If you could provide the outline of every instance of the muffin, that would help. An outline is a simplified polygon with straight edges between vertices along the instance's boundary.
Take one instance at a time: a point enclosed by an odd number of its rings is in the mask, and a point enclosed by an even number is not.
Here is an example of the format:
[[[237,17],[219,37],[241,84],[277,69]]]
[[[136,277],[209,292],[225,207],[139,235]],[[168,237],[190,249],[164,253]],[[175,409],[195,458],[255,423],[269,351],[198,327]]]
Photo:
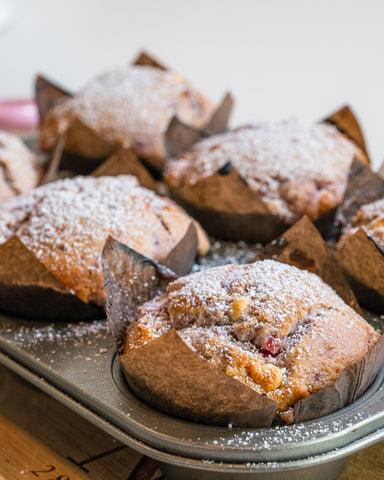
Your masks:
[[[38,163],[37,158],[24,144],[17,136],[0,130],[0,202],[5,202],[18,195],[26,193],[36,186],[39,182],[41,177],[41,169]]]
[[[222,391],[222,374],[235,380],[234,386],[244,385],[269,405],[271,400],[278,415],[288,423],[293,421],[292,407],[299,401],[335,383],[345,369],[359,362],[375,345],[379,336],[368,323],[342,300],[330,287],[314,274],[271,260],[263,260],[247,265],[226,265],[183,277],[169,284],[165,292],[139,307],[136,320],[127,327],[121,360],[126,359],[123,363],[129,384],[145,400],[168,412],[182,412],[181,416],[205,422],[209,415],[196,413],[205,393],[195,391],[188,378],[200,377],[215,396],[214,378],[218,382],[216,388],[218,397]],[[203,361],[199,363],[190,356],[190,365],[160,364],[164,358],[176,357],[185,346]],[[220,402],[208,399],[209,409],[220,411]],[[156,365],[151,365],[157,344],[159,353]],[[194,412],[188,412],[192,394],[195,398]],[[163,368],[162,380],[156,380],[157,368]],[[177,348],[176,335],[183,345]],[[196,363],[201,370],[191,372]],[[230,390],[225,393],[229,399],[234,391]],[[247,404],[245,410],[252,411],[252,404]],[[176,392],[173,382],[176,377],[178,383]]]
[[[166,165],[165,178],[175,199],[196,217],[212,235],[229,239],[268,242],[305,215],[315,221],[321,218],[337,206],[342,199],[346,186],[350,165],[355,157],[368,164],[366,153],[355,143],[329,123],[307,124],[295,117],[286,120],[269,124],[249,125],[235,131],[209,137],[198,142],[179,158],[170,160]]]
[[[17,237],[22,244],[69,292],[84,302],[104,307],[105,299],[104,283],[101,265],[101,253],[106,238],[110,235],[128,246],[153,259],[160,262],[164,261],[185,235],[193,221],[174,203],[140,186],[134,176],[118,176],[116,177],[79,177],[61,180],[43,186],[0,207],[0,250],[13,238]],[[208,247],[208,241],[200,227],[196,224],[200,240],[197,246],[197,235],[189,248],[196,253],[197,247],[203,254]],[[2,264],[2,284],[6,279],[7,264]],[[188,250],[184,255],[188,257]]]
[[[154,167],[161,170],[165,156],[164,133],[172,117],[176,116],[185,123],[198,128],[203,127],[209,120],[214,110],[213,104],[185,80],[175,73],[146,65],[129,65],[108,71],[91,80],[72,98],[64,98],[48,112],[42,122],[40,137],[40,148],[44,151],[50,150],[58,141],[59,136],[65,132],[69,132],[66,149],[72,153],[87,157],[100,157],[100,151],[96,148],[97,142],[85,142],[80,133],[82,123],[96,136],[109,145],[109,152],[102,152],[107,156],[118,146],[129,147],[146,160]]]

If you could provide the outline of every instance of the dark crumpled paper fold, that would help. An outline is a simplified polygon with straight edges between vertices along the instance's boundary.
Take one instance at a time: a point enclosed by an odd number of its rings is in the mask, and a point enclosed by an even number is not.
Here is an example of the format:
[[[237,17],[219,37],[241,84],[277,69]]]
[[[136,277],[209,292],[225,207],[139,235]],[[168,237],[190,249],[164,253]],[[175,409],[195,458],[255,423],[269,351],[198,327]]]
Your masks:
[[[167,278],[161,273],[159,265],[155,265],[136,253],[120,247],[118,243],[110,239],[103,256],[103,264],[107,295],[107,317],[116,341],[122,367],[128,383],[132,389],[143,401],[164,412],[184,419],[206,424],[223,425],[231,424],[238,427],[268,427],[282,421],[276,413],[277,403],[257,393],[253,390],[202,359],[185,343],[174,329],[155,340],[139,348],[123,353],[123,348],[126,332],[126,326],[135,319],[139,305],[165,291],[167,283],[173,280],[171,276]],[[375,377],[384,359],[384,342],[382,337],[364,359],[345,369],[336,383],[299,401],[293,408],[293,417],[295,422],[303,421],[331,413],[353,401],[367,389]],[[322,260],[319,264],[319,270],[326,263]],[[294,249],[293,236],[290,244]]]
[[[164,291],[169,282],[178,277],[173,271],[142,255],[109,236],[106,241],[102,255],[103,270],[107,297],[106,309],[112,333],[115,339],[119,353],[123,344],[126,325],[135,319],[139,306]]]
[[[175,272],[178,276],[185,275],[190,271],[194,263],[194,261],[198,253],[198,237],[197,228],[194,222],[191,222],[186,232],[175,247],[170,251],[162,262],[163,265]]]
[[[266,243],[271,241],[291,226],[281,218],[269,211],[261,196],[250,188],[245,179],[241,177],[230,162],[212,175],[202,179],[192,185],[185,185],[178,187],[168,184],[173,197],[179,203],[195,218],[201,223],[208,233],[216,237],[228,240],[256,242]],[[166,135],[167,157],[175,160],[202,138],[217,133],[207,130],[199,130],[185,125],[174,119],[170,124]],[[357,120],[350,108],[347,105],[323,121],[334,125],[366,152],[364,137]],[[334,230],[336,208],[318,218],[315,223],[324,237],[328,238]],[[232,201],[233,196],[237,199]]]
[[[361,310],[353,292],[342,271],[334,257],[318,231],[309,218],[305,216],[279,238],[267,245],[258,254],[255,259],[256,261],[268,258],[276,260],[316,274],[322,278],[326,283],[330,285],[343,300],[361,315]]]
[[[221,169],[212,176],[205,178],[193,185],[189,185],[171,189],[173,198],[180,204],[195,218],[203,225],[207,232],[213,236],[229,240],[236,240],[268,242],[275,238],[290,226],[276,216],[269,212],[259,195],[248,187],[246,182],[230,164],[227,169]]]
[[[42,75],[37,75],[35,81],[35,98],[39,113],[40,122],[42,122],[49,110],[51,110],[56,104],[65,99],[73,96],[70,92],[55,84]]]
[[[384,313],[384,251],[373,239],[368,236],[364,229],[359,228],[356,232],[337,243],[336,258],[343,269],[360,303],[370,310],[380,313]]]
[[[104,309],[82,301],[59,282],[39,260],[28,250],[18,237],[16,235],[0,246],[0,307],[2,311],[27,318],[39,320],[48,320],[77,321],[101,318],[105,316]]]
[[[207,124],[204,127],[199,129],[184,123],[177,117],[172,118],[165,133],[165,141],[167,156],[168,158],[177,157],[181,155],[193,146],[193,144],[206,137],[216,134],[224,133],[227,129],[228,122],[232,111],[234,101],[232,96],[230,93],[226,93]]]

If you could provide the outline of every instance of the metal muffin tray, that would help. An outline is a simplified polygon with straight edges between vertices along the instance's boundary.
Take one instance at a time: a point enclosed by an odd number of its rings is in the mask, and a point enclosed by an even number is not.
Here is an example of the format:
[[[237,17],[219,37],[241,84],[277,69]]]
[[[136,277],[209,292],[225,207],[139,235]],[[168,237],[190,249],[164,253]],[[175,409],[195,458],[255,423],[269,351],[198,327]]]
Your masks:
[[[369,390],[354,403],[330,415],[311,421],[289,426],[255,429],[215,427],[187,422],[168,416],[153,409],[137,399],[127,386],[114,350],[113,341],[105,320],[82,323],[44,323],[0,316],[0,362],[59,400],[127,445],[159,461],[168,480],[185,479],[262,479],[267,480],[295,478],[299,480],[336,479],[342,472],[350,455],[384,438],[384,366]],[[195,270],[224,263],[243,263],[254,257],[256,248],[241,244],[214,242],[210,255],[201,261],[202,265],[195,265]],[[369,319],[378,328],[383,328],[384,322],[382,318],[369,315]]]

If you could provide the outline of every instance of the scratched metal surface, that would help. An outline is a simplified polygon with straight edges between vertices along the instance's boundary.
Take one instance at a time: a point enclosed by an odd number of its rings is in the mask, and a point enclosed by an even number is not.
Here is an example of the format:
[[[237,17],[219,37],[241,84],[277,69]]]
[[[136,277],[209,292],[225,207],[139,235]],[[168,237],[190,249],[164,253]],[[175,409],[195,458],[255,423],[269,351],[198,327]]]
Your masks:
[[[296,425],[263,429],[242,429],[206,426],[182,421],[157,412],[141,402],[131,393],[124,380],[114,353],[113,341],[105,320],[79,323],[66,322],[58,323],[34,322],[0,315],[0,360],[26,377],[33,375],[35,384],[46,390],[48,385],[58,398],[96,423],[129,445],[163,462],[169,480],[182,474],[185,479],[198,469],[200,478],[220,478],[229,472],[242,478],[258,478],[259,473],[265,479],[289,478],[294,469],[296,478],[324,478],[324,469],[328,468],[327,478],[337,478],[343,468],[348,455],[384,437],[384,369],[367,393],[351,405],[326,417]],[[210,255],[194,266],[194,270],[226,263],[245,263],[253,258],[260,246],[214,241]],[[378,328],[384,328],[383,318],[369,314],[369,319]]]

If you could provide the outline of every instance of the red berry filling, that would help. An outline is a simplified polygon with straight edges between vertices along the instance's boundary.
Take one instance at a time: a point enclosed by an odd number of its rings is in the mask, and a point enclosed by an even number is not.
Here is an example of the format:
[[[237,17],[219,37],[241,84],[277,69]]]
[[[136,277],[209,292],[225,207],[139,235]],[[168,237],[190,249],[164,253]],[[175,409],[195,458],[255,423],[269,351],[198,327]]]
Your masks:
[[[281,352],[282,348],[283,338],[276,335],[273,335],[268,337],[264,340],[260,346],[259,350],[262,355],[265,356],[270,356],[275,357]]]

